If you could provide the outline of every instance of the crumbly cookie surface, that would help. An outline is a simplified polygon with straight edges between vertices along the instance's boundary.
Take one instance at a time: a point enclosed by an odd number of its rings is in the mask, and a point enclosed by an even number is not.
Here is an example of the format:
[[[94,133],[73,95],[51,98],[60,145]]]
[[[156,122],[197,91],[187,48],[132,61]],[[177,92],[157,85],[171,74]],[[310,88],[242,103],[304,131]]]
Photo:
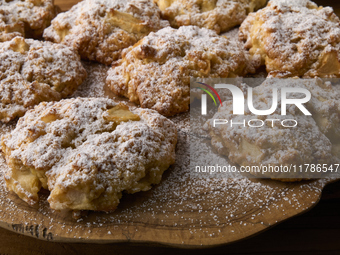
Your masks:
[[[244,166],[258,166],[262,165],[283,166],[292,164],[297,166],[305,164],[328,164],[334,159],[339,158],[340,154],[339,145],[340,141],[339,130],[340,103],[338,101],[339,94],[334,89],[331,84],[320,80],[287,80],[267,79],[264,83],[253,89],[254,105],[255,109],[269,109],[272,105],[272,88],[292,87],[305,88],[311,92],[312,98],[308,103],[304,104],[313,116],[304,116],[300,110],[294,105],[288,105],[287,110],[287,115],[281,115],[281,99],[279,101],[277,110],[272,114],[268,116],[254,116],[247,107],[244,115],[233,115],[232,108],[233,110],[232,101],[228,101],[224,102],[212,119],[208,120],[204,126],[212,138],[212,145],[220,154],[228,156],[229,160],[234,163]],[[267,177],[291,181],[299,179],[299,173],[287,173],[279,172],[277,173],[268,173]],[[235,125],[231,127],[230,124],[214,126],[213,119],[224,119],[238,123],[242,123],[245,119],[246,127],[239,125]],[[293,128],[283,127],[279,121],[292,119],[297,121],[297,126]],[[257,127],[249,128],[247,122],[251,121],[251,125],[259,126],[260,122],[251,120],[260,119],[266,124],[261,127]],[[291,93],[288,98],[299,98],[300,94],[296,93]],[[263,173],[256,173],[255,171],[254,175],[264,176]],[[286,125],[294,125],[294,123],[286,122]],[[278,90],[278,98],[280,98],[280,90]],[[277,121],[266,121],[274,119]]]
[[[7,122],[17,117],[21,116],[35,105],[43,101],[49,101],[58,100],[73,93],[86,77],[86,72],[82,65],[79,57],[73,50],[66,46],[47,42],[36,41],[31,39],[25,39],[21,37],[17,37],[9,41],[0,43],[0,121]]]
[[[48,200],[52,209],[90,210],[109,211],[115,210],[124,191],[131,193],[149,190],[152,184],[156,184],[160,182],[163,173],[175,160],[175,148],[177,140],[177,131],[175,125],[169,120],[154,111],[147,109],[130,109],[125,104],[117,103],[110,99],[98,98],[79,98],[62,100],[58,102],[43,102],[28,112],[19,121],[15,130],[2,138],[1,144],[7,163],[11,169],[6,178],[7,187],[32,206],[38,202],[38,192],[42,187],[51,191]]]
[[[252,12],[266,5],[266,0],[154,0],[161,10],[164,18],[170,21],[171,26],[176,27],[191,25],[194,25],[214,30],[218,33],[221,33],[226,31],[237,25],[240,25],[250,12]]]
[[[0,0],[0,42],[8,41],[17,36],[20,36],[32,38],[39,38],[42,36],[44,29],[50,25],[51,20],[55,17],[56,13],[55,7],[52,0]]]
[[[240,28],[239,38],[245,43],[245,48],[249,50],[253,60],[253,64],[257,67],[265,65],[270,77],[291,77],[295,76],[304,77],[340,77],[340,20],[334,13],[332,8],[328,7],[323,8],[318,6],[309,0],[296,1],[292,0],[273,0],[268,3],[267,7],[249,15]]]
[[[226,37],[218,36],[214,31],[194,26],[183,26],[178,29],[174,29],[170,27],[165,28],[144,38],[137,44],[123,51],[123,56],[122,60],[117,61],[108,72],[107,83],[109,87],[114,93],[127,97],[131,101],[141,105],[142,107],[154,109],[166,116],[170,116],[188,110],[190,99],[190,77],[217,77],[226,78],[244,74],[248,68],[247,64],[246,55],[241,47],[237,42],[228,40]]]
[[[119,58],[122,50],[134,44],[152,31],[156,31],[169,25],[168,21],[160,19],[160,11],[156,5],[151,1],[147,0],[129,0],[125,1],[113,0],[84,0],[71,8],[69,11],[60,14],[52,21],[52,25],[44,31],[44,37],[46,39],[58,43],[63,43],[76,49],[83,59],[94,61],[109,65],[115,60]]]

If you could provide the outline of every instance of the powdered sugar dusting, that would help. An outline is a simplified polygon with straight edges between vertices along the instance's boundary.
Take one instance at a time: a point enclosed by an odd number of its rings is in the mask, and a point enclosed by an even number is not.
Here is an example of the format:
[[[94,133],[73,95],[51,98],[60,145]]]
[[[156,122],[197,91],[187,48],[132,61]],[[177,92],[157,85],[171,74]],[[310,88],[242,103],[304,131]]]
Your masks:
[[[107,76],[107,72],[109,68],[107,66],[100,64],[85,62],[83,62],[83,66],[84,66],[88,74],[88,75],[87,79],[83,82],[79,88],[72,96],[73,97],[107,97],[107,95],[105,91],[105,81]]]

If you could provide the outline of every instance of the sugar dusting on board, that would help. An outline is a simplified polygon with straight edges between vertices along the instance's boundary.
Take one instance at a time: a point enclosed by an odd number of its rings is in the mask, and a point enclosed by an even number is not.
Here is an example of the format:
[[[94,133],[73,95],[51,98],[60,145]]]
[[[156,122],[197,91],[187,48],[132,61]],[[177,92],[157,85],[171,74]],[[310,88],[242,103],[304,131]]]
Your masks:
[[[250,231],[256,225],[260,225],[264,228],[275,223],[269,219],[275,218],[279,221],[293,215],[292,209],[296,210],[296,214],[306,209],[312,205],[309,201],[317,201],[327,180],[322,180],[290,184],[267,180],[232,179],[210,178],[192,178],[189,169],[189,147],[190,135],[190,116],[187,112],[170,118],[176,123],[178,130],[178,142],[176,152],[176,163],[169,170],[164,173],[162,182],[149,191],[130,195],[124,193],[121,203],[116,211],[110,214],[90,212],[76,222],[71,216],[71,212],[58,212],[51,209],[46,199],[48,195],[46,191],[41,193],[38,207],[30,207],[14,194],[7,191],[3,178],[7,167],[2,156],[0,158],[0,217],[12,230],[48,240],[57,240],[62,237],[75,238],[74,242],[80,239],[93,239],[99,236],[103,240],[122,240],[122,236],[127,240],[142,240],[143,229],[154,226],[165,231],[188,231],[190,235],[200,239],[209,238],[224,238],[229,240],[238,233]],[[107,67],[95,64],[84,64],[90,76],[74,95],[77,96],[108,96],[103,88]],[[13,128],[13,124],[0,124],[0,135],[8,132]],[[188,240],[183,239],[183,244],[187,244]],[[271,214],[276,216],[267,217]]]
[[[88,74],[88,77],[78,89],[72,96],[73,97],[86,97],[90,96],[95,97],[105,97],[105,93],[104,89],[105,85],[106,74],[109,67],[105,66],[101,64],[85,62],[83,62],[83,65],[86,70]]]

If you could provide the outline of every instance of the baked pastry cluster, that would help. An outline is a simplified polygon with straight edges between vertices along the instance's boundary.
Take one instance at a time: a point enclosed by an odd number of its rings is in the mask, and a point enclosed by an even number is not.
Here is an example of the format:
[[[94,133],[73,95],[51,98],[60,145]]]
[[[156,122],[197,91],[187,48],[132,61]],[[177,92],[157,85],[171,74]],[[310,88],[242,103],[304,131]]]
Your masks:
[[[340,77],[340,22],[330,7],[322,8],[307,0],[273,0],[263,9],[255,13],[250,13],[264,6],[266,0],[153,0],[84,0],[67,12],[59,14],[45,30],[55,13],[52,1],[42,0],[0,0],[0,42],[0,62],[0,121],[7,122],[21,116],[14,131],[1,138],[1,149],[10,168],[5,178],[7,187],[30,205],[38,203],[38,191],[43,188],[51,191],[48,200],[52,209],[111,211],[116,209],[123,192],[132,193],[149,190],[152,184],[159,183],[163,173],[175,160],[177,133],[175,124],[165,118],[188,110],[190,102],[190,78],[232,78],[246,75],[265,65],[270,77]],[[267,79],[264,83],[253,89],[256,109],[271,108],[272,88],[297,86],[306,88],[314,95],[306,105],[313,117],[302,116],[299,109],[290,104],[285,119],[295,119],[300,123],[298,128],[289,129],[266,120],[264,116],[256,116],[266,124],[253,129],[222,125],[213,128],[212,119],[203,126],[212,136],[212,144],[220,154],[228,156],[230,161],[240,165],[326,163],[335,158],[340,158],[340,113],[339,92],[330,83],[317,80],[281,80]],[[62,99],[72,94],[87,76],[79,58],[111,65],[105,84],[116,94],[125,97],[138,104],[143,108],[133,108],[110,99],[100,98],[84,98]],[[254,120],[248,108],[243,116],[233,116],[230,94],[220,94],[226,100],[215,115],[215,119],[232,119],[237,122]],[[239,41],[217,35],[244,21],[239,32]],[[300,176],[274,174],[267,177],[283,180],[300,180]],[[279,121],[283,120],[280,101],[278,108],[270,117]],[[44,38],[52,42],[36,41],[17,36],[39,37],[44,29]],[[241,84],[242,91],[246,91],[247,85]]]
[[[247,57],[239,43],[230,40],[225,37],[217,35],[214,31],[194,26],[184,26],[177,29],[168,27],[148,35],[133,46],[123,51],[122,55],[122,59],[114,63],[108,72],[107,83],[109,87],[114,93],[127,97],[131,101],[141,105],[144,108],[151,108],[166,116],[171,116],[188,110],[190,101],[190,77],[215,78],[220,77],[225,78],[240,75],[244,75],[250,67],[247,64]]]
[[[291,77],[295,76],[304,77],[340,77],[340,21],[331,7],[319,7],[314,3],[308,0],[271,0],[267,6],[255,13],[250,13],[241,26],[239,36],[241,41],[245,43],[244,47],[247,49],[252,57],[253,64],[256,68],[265,65],[270,77]]]
[[[94,61],[109,65],[120,57],[122,50],[134,44],[152,31],[156,31],[169,25],[168,21],[160,19],[160,11],[152,1],[148,0],[128,0],[124,1],[116,0],[85,0],[72,7],[69,11],[60,14],[52,21],[52,25],[44,31],[44,39],[57,43],[62,43],[76,49],[79,53],[82,59]]]
[[[279,166],[311,164],[327,164],[333,159],[340,158],[340,106],[339,99],[340,95],[333,87],[330,82],[325,82],[320,79],[268,79],[261,85],[253,89],[254,108],[260,110],[270,109],[272,105],[273,88],[277,89],[279,101],[276,111],[268,116],[254,116],[246,106],[244,115],[233,115],[232,100],[225,101],[213,118],[207,121],[203,128],[209,132],[212,139],[211,143],[218,153],[228,156],[230,161],[241,166],[255,166],[266,165]],[[305,88],[311,92],[312,98],[305,106],[312,116],[306,116],[294,105],[287,105],[287,115],[281,115],[281,97],[280,88]],[[290,181],[301,179],[300,174],[293,172],[289,173],[280,172],[276,173],[268,173],[267,177]],[[214,125],[214,119],[225,119],[234,123],[245,123],[246,128],[240,124],[232,125],[228,124]],[[289,98],[300,98],[302,94],[296,93],[290,93]],[[294,127],[295,123],[286,120],[297,120],[298,126],[287,129],[287,125]],[[266,176],[259,172],[251,173],[260,177]],[[317,177],[317,173],[313,173],[312,177]],[[257,126],[251,128],[247,125]],[[284,126],[279,122],[284,121]]]
[[[256,11],[256,10],[265,6],[267,0],[170,0],[154,0],[162,11],[162,16],[170,22],[171,26],[177,28],[181,26],[195,25],[201,27],[203,27],[214,30],[218,33],[225,32],[235,26],[240,25],[250,12]]]
[[[71,95],[83,81],[86,77],[86,72],[81,63],[79,56],[69,47],[59,44],[54,44],[50,42],[45,42],[17,37],[9,41],[0,43],[0,121],[7,122],[23,115],[28,110],[43,101],[50,101],[59,100],[64,97]]]
[[[0,42],[2,42],[10,40],[17,36],[29,37],[30,38],[41,38],[42,35],[45,28],[49,26],[51,21],[56,15],[56,9],[53,3],[53,0],[0,0]]]
[[[38,193],[41,188],[49,189],[50,193],[48,200],[52,209],[90,210],[109,211],[115,210],[124,191],[131,193],[149,190],[152,184],[156,184],[160,182],[163,173],[175,160],[175,148],[177,140],[177,133],[175,125],[169,120],[152,110],[146,109],[132,109],[122,103],[117,103],[113,100],[101,98],[79,98],[62,100],[58,102],[43,102],[32,110],[28,111],[24,117],[19,120],[15,130],[2,138],[1,145],[7,163],[11,169],[5,179],[8,188],[32,206],[38,202]]]

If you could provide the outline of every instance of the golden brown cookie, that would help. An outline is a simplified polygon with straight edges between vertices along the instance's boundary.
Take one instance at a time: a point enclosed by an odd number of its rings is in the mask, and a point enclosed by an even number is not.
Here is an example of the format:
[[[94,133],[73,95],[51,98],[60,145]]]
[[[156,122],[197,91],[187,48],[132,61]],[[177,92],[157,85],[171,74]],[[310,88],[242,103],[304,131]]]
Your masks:
[[[131,101],[141,105],[144,108],[151,108],[166,116],[174,115],[188,110],[190,101],[190,77],[222,77],[220,78],[232,77],[245,74],[247,67],[247,61],[245,53],[238,42],[228,40],[226,37],[218,36],[214,31],[194,26],[183,26],[178,29],[174,29],[170,27],[165,28],[155,33],[152,33],[133,46],[123,51],[122,60],[117,61],[108,72],[107,83],[109,87],[114,93],[127,97]]]
[[[181,26],[194,25],[214,30],[218,33],[221,33],[226,31],[237,25],[240,25],[249,13],[265,6],[267,0],[154,0],[158,5],[162,12],[162,16],[170,21],[171,26],[177,28]]]
[[[49,101],[58,100],[73,93],[86,77],[86,72],[81,63],[79,56],[70,48],[66,46],[47,42],[36,41],[31,39],[25,39],[21,37],[17,37],[9,41],[0,44],[0,121],[7,122],[17,117],[23,116],[25,112],[42,101]]]
[[[268,3],[267,7],[249,15],[240,28],[239,38],[245,43],[245,48],[250,52],[254,66],[259,67],[264,64],[270,76],[275,77],[291,77],[295,76],[304,77],[340,77],[340,20],[334,13],[332,8],[328,7],[320,7],[308,0],[297,1],[293,0],[273,0]]]
[[[156,5],[151,1],[147,0],[129,0],[125,1],[113,0],[84,0],[71,8],[69,11],[60,14],[52,21],[52,25],[44,31],[44,38],[51,41],[64,44],[75,48],[83,59],[94,61],[109,65],[115,60],[119,58],[122,50],[134,44],[152,31],[156,31],[170,24],[166,21],[160,19],[160,11]]]
[[[177,131],[175,125],[169,120],[154,111],[147,109],[132,109],[121,103],[117,103],[110,99],[98,98],[79,98],[62,100],[58,102],[44,102],[27,112],[25,116],[20,119],[15,130],[2,138],[1,145],[10,170],[5,178],[7,187],[30,205],[36,204],[39,198],[38,191],[42,188],[47,189],[51,192],[48,198],[51,208],[56,209],[111,211],[116,209],[123,191],[130,193],[149,190],[152,184],[160,183],[163,172],[175,161],[175,148],[177,141]]]
[[[51,20],[55,17],[56,13],[56,9],[53,3],[53,0],[0,0],[0,42],[8,41],[17,36],[21,36],[29,38],[39,38],[42,36],[44,29],[50,25]]]
[[[209,133],[212,139],[212,144],[219,154],[227,156],[230,162],[243,166],[288,166],[292,165],[299,166],[305,164],[323,164],[338,163],[331,160],[340,158],[339,148],[340,140],[340,110],[339,95],[330,83],[315,79],[308,80],[290,79],[267,79],[264,83],[253,89],[254,109],[270,109],[272,105],[272,88],[278,88],[278,109],[272,114],[267,116],[255,115],[246,107],[245,115],[233,115],[233,108],[232,101],[225,101],[213,118],[207,121],[204,127]],[[311,99],[305,106],[312,116],[306,116],[294,105],[288,105],[287,115],[281,115],[281,96],[280,89],[284,87],[295,87],[308,89],[312,95]],[[302,178],[320,177],[319,173],[279,172],[270,173],[252,172],[253,175],[260,177],[268,177],[288,181],[298,180]],[[214,124],[214,119],[228,120],[228,124]],[[299,93],[291,93],[287,98],[301,98]],[[297,126],[289,128],[284,126],[295,126],[294,122],[286,120],[297,120]],[[231,121],[235,123],[245,123],[245,127],[241,124],[230,125]],[[260,127],[248,127],[251,125]],[[284,121],[283,125],[279,122]]]

